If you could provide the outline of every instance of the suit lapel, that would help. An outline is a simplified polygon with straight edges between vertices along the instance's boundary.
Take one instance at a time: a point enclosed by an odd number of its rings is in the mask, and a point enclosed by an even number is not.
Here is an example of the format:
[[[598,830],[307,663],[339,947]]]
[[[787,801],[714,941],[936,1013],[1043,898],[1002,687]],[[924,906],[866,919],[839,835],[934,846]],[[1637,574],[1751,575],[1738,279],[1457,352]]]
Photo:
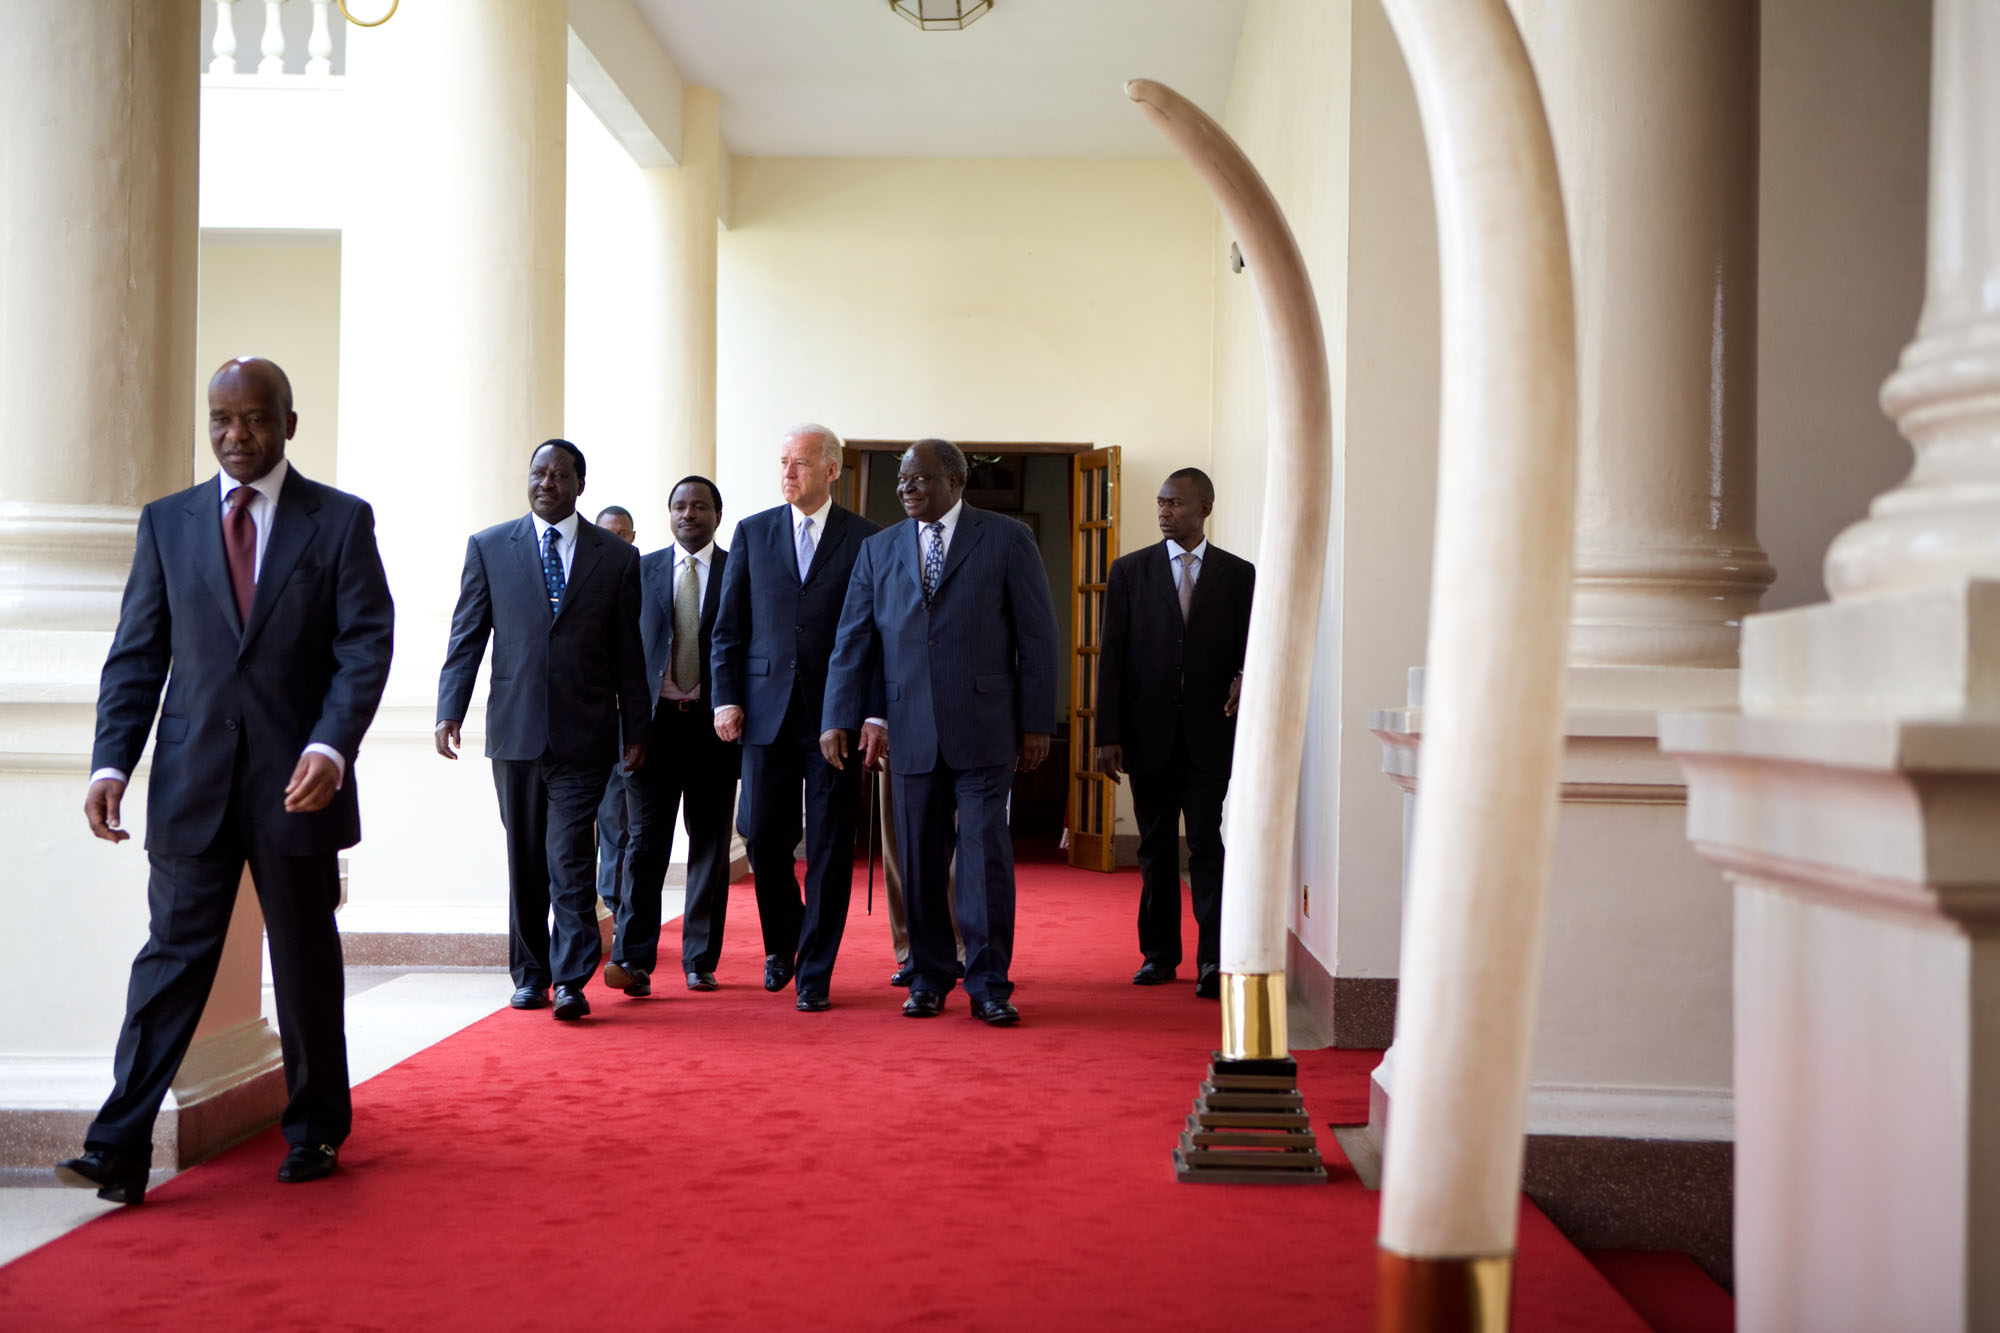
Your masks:
[[[511,542],[518,554],[516,558],[522,574],[536,601],[546,612],[548,597],[541,559],[540,547],[532,514],[524,515],[517,523],[511,537]]]
[[[831,557],[831,553],[846,536],[849,513],[837,505],[830,505],[826,521],[804,582],[809,582],[818,575],[825,564]],[[792,563],[796,567],[795,548]]]
[[[1162,541],[1153,548],[1155,554],[1148,562],[1148,579],[1170,609],[1173,616],[1177,621],[1182,617],[1175,577],[1174,558],[1168,549],[1166,542]]]
[[[211,480],[191,490],[185,512],[191,550],[199,580],[208,586],[215,598],[225,624],[241,636],[242,626],[236,605],[222,540],[219,483]]]
[[[617,540],[607,537],[602,531],[579,517],[577,525],[576,543],[562,600],[555,618],[559,620],[572,606],[574,593],[600,562],[602,540]]]
[[[898,522],[893,530],[903,534],[894,543],[918,600],[922,601],[922,585],[920,545],[923,539],[922,527],[913,520],[905,519]],[[904,527],[905,522],[911,526]]]
[[[708,574],[707,586],[704,594],[699,622],[701,629],[706,632],[712,630],[719,608],[721,581],[728,552],[718,546],[712,551]]]
[[[960,518],[945,555],[944,565],[939,578],[939,590],[943,588],[982,538],[989,524],[983,512],[966,505],[960,512]]]
[[[287,473],[275,507],[275,516],[257,579],[250,616],[242,637],[243,646],[247,646],[262,627],[297,563],[317,532],[317,523],[313,516],[318,504],[308,498],[305,480],[294,468]]]

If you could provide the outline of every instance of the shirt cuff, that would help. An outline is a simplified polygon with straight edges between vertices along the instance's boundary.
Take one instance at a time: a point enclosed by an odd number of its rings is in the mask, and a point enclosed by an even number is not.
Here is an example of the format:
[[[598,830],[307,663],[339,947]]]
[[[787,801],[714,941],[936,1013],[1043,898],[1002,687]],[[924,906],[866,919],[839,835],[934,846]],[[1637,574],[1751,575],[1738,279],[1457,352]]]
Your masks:
[[[886,730],[888,726],[886,718],[872,717],[864,719],[865,725],[873,725]]]
[[[93,771],[88,777],[88,784],[93,785],[99,781],[108,779],[129,785],[129,774],[124,771],[108,767]]]
[[[322,743],[309,743],[301,753],[316,753],[327,757],[334,762],[338,773],[336,791],[343,787],[346,766],[344,757],[335,749]]]

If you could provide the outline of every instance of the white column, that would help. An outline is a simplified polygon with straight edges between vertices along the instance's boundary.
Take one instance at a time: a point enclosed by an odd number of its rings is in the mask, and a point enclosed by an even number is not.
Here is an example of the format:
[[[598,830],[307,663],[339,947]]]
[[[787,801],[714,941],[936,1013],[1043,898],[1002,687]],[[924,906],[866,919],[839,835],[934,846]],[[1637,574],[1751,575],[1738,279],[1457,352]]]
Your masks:
[[[0,1006],[0,1163],[37,1164],[77,1151],[86,1124],[111,1086],[111,1056],[124,1010],[123,970],[147,936],[144,761],[124,802],[133,841],[116,846],[91,839],[80,814],[94,727],[96,687],[131,559],[138,506],[191,483],[188,443],[197,263],[196,160],[199,77],[200,0],[99,0],[47,8],[0,50],[0,130],[10,142],[0,196],[0,393],[26,460],[0,475],[0,845],[7,847],[0,967],[18,994],[39,1000]],[[283,1104],[275,1035],[260,1017],[259,919],[252,899],[240,911],[208,1008],[156,1137],[156,1161],[168,1166],[249,1131]]]
[[[349,30],[346,52],[351,179],[367,183],[351,197],[343,233],[339,484],[371,501],[399,616],[391,682],[361,765],[363,841],[350,855],[350,898],[341,923],[350,935],[452,932],[504,936],[506,919],[504,854],[478,704],[465,726],[466,752],[455,765],[435,756],[431,738],[438,674],[469,533],[526,512],[527,459],[537,442],[562,433],[566,26],[561,0],[431,0],[403,8],[381,28]]]
[[[1736,883],[1736,1273],[1741,1329],[2000,1328],[2000,1096],[2000,728],[2000,267],[2000,11],[1982,0],[1937,0],[1934,12],[1928,292],[1919,328],[1882,396],[1916,453],[1914,471],[1833,544],[1826,565],[1834,602],[1750,618],[1744,631],[1741,713],[1668,717],[1662,739],[1689,771],[1689,835]],[[1893,1123],[1895,1146],[1887,1162],[1852,1149]]]
[[[693,473],[714,476],[716,454],[716,326],[719,162],[723,150],[719,136],[720,98],[714,90],[689,85],[682,90],[682,152],[679,167],[650,169],[646,174],[654,192],[661,243],[653,273],[652,302],[659,323],[657,374],[643,389],[664,429],[660,445],[661,480],[656,513],[665,514],[668,487],[679,477]]]

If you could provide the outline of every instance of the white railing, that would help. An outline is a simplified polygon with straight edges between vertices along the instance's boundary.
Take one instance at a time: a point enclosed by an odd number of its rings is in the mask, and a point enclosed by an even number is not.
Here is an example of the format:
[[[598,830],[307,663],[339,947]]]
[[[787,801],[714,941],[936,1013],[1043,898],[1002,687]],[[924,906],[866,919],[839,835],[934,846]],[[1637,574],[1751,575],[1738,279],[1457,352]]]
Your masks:
[[[239,10],[262,6],[262,30],[255,74],[266,77],[287,75],[288,40],[284,22],[287,0],[212,0],[213,22],[206,73],[209,77],[236,78],[245,73],[238,64],[239,40],[238,30]],[[302,75],[307,78],[329,78],[334,75],[333,0],[290,0],[296,6],[310,4],[311,24],[304,48],[307,56]]]

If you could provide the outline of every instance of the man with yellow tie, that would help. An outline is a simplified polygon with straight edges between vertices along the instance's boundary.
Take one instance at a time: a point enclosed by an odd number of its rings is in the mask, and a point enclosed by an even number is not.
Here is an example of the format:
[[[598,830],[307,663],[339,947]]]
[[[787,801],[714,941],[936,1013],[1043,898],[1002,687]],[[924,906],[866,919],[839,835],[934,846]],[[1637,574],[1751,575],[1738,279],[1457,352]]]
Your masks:
[[[684,806],[689,847],[681,965],[690,990],[714,990],[728,898],[730,826],[740,765],[740,746],[717,737],[713,719],[710,649],[728,553],[713,542],[723,507],[718,487],[706,477],[690,476],[675,484],[668,509],[676,544],[641,557],[641,630],[648,681],[655,704],[649,736],[657,761],[627,778],[628,878],[618,909],[611,958],[604,972],[605,985],[635,998],[649,995],[657,960],[663,887],[671,855],[676,817]]]

